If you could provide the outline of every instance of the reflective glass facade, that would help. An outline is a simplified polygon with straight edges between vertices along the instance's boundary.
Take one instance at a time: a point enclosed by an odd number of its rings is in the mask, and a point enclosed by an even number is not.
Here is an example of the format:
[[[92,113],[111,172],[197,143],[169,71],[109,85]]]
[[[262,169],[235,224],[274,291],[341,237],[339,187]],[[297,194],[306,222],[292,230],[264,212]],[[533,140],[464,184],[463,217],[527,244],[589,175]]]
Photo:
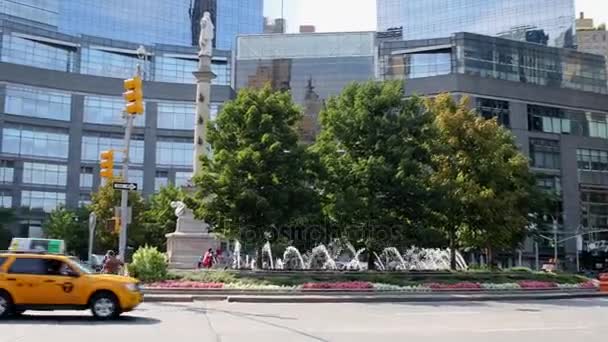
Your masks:
[[[375,50],[373,33],[361,33],[301,34],[289,35],[263,35],[239,37],[236,54],[236,90],[247,87],[259,88],[269,83],[274,89],[289,89],[295,101],[304,106],[306,98],[315,101],[309,105],[316,105],[331,96],[336,95],[350,82],[371,80],[375,78],[374,65]]]
[[[24,156],[32,156],[57,159],[67,159],[68,155],[68,136],[67,131],[50,128],[46,128],[22,126],[5,125],[2,131],[2,153]]]
[[[153,44],[158,43],[178,45],[192,45],[189,11],[191,0],[131,0],[127,1],[121,0],[61,0],[59,24],[59,31],[75,35],[82,34],[145,44]]]
[[[215,0],[217,8],[216,23],[216,48],[228,50],[232,49],[235,43],[236,36],[239,34],[254,34],[263,32],[263,0]]]
[[[237,34],[258,33],[263,32],[263,0],[132,0],[128,1],[120,0],[60,0],[58,27],[61,32],[77,35],[82,34],[145,44],[197,45],[198,36],[198,28],[203,9],[212,9],[216,30],[216,47],[222,49],[231,49]]]
[[[192,72],[197,70],[198,60],[193,58],[183,58],[162,56],[155,59],[154,66],[154,80],[165,82],[192,84],[196,82]],[[221,85],[231,85],[231,64],[227,61],[214,59],[211,66],[212,70],[216,75],[216,78],[212,80],[212,84]]]
[[[4,184],[8,184],[13,183],[14,179],[14,163],[10,161],[0,161],[0,183]]]
[[[74,65],[75,49],[73,48],[31,39],[28,39],[12,35],[6,34],[2,36],[2,48],[1,61],[11,63],[31,66],[39,68],[70,72],[74,70]]]
[[[9,114],[58,120],[66,121],[70,120],[70,114],[71,98],[70,94],[53,90],[33,87],[12,85],[7,85],[5,92],[5,105],[4,112]]]
[[[23,207],[32,210],[42,210],[47,213],[49,213],[59,206],[65,204],[66,198],[66,194],[64,193],[53,192],[37,191],[31,191],[27,190],[21,192],[21,207]]]
[[[158,165],[190,167],[193,163],[193,144],[191,139],[181,139],[177,138],[171,139],[160,138],[157,142],[156,159],[157,166]]]
[[[67,183],[67,165],[46,164],[40,163],[25,162],[23,168],[23,183],[30,184],[48,185],[57,186],[65,186]]]
[[[109,125],[115,125],[124,126],[125,122],[123,114],[125,103],[124,99],[116,97],[86,96],[84,106],[84,122]],[[134,119],[134,126],[145,126],[145,115],[137,115]]]
[[[574,50],[549,47],[525,42],[461,32],[455,34],[450,38],[441,38],[429,40],[401,41],[385,41],[380,44],[378,67],[381,79],[409,79],[450,74],[463,74],[508,81],[560,88],[565,88],[603,94],[608,94],[605,60],[602,56],[578,52]]]
[[[124,139],[121,135],[101,134],[90,135],[87,133],[82,140],[82,161],[99,161],[100,152],[115,149],[116,150],[114,155],[116,164],[122,162],[122,154],[119,150],[124,149]],[[130,163],[139,164],[143,164],[144,150],[144,144],[143,137],[134,135],[131,139],[129,158]]]
[[[17,19],[24,19],[32,22],[35,24],[43,24],[46,26],[57,26],[59,16],[60,2],[65,3],[71,2],[73,0],[0,0],[0,14],[6,14]]]
[[[415,0],[377,0],[377,23],[378,31],[384,31],[390,28],[403,27],[403,36],[405,40],[447,37],[456,32],[469,32],[495,36],[502,36],[518,40],[522,40],[557,46],[571,46],[573,41],[573,30],[575,14],[574,0]]]

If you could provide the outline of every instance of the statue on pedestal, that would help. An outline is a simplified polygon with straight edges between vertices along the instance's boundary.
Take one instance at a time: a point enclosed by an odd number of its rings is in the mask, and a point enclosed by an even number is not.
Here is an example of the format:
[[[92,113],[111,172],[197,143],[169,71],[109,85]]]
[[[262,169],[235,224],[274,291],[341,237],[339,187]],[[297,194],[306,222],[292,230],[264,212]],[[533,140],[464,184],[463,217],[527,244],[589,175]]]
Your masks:
[[[201,27],[200,31],[199,42],[199,46],[200,50],[199,53],[199,57],[206,56],[211,57],[213,52],[213,40],[215,36],[214,29],[215,31],[215,27],[213,23],[209,12],[205,12],[200,22]]]

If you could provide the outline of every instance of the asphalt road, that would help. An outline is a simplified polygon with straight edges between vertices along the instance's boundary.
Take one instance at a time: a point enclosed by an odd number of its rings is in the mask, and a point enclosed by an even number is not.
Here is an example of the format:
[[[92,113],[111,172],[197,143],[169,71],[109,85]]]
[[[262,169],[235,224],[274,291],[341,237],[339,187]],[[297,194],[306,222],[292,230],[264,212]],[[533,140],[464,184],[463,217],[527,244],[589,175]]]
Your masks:
[[[55,342],[120,342],[124,341],[169,342],[199,341],[203,342],[336,341],[442,341],[489,341],[493,342],[560,341],[606,341],[608,334],[608,299],[580,299],[556,301],[499,303],[493,302],[477,302],[401,304],[244,304],[220,302],[201,302],[190,304],[156,303],[145,304],[139,309],[122,317],[119,321],[105,323],[93,321],[88,312],[30,313],[17,320],[0,321],[0,342],[28,342],[32,341]]]

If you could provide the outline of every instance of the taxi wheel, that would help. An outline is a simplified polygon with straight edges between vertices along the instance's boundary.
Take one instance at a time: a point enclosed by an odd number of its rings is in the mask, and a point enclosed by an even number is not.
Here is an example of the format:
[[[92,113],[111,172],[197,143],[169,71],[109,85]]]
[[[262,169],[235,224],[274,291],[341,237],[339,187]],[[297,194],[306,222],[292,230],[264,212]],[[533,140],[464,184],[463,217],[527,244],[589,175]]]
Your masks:
[[[0,319],[5,318],[11,315],[13,310],[13,305],[12,298],[5,292],[0,291]]]
[[[120,310],[117,299],[112,293],[106,292],[96,294],[91,300],[90,303],[90,307],[93,314],[97,319],[103,320],[116,319],[120,314]]]

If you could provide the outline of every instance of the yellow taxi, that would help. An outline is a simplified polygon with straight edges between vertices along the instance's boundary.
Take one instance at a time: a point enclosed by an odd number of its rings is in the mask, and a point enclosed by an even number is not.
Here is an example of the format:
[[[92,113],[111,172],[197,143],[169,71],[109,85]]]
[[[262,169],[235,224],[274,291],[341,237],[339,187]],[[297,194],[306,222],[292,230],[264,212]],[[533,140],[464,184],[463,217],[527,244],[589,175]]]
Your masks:
[[[96,274],[85,265],[78,260],[64,255],[52,254],[45,252],[13,252],[0,252],[0,318],[21,314],[26,310],[83,310],[90,309],[95,317],[99,319],[112,319],[118,317],[121,313],[130,311],[137,307],[143,300],[138,281],[132,278],[114,275]]]

